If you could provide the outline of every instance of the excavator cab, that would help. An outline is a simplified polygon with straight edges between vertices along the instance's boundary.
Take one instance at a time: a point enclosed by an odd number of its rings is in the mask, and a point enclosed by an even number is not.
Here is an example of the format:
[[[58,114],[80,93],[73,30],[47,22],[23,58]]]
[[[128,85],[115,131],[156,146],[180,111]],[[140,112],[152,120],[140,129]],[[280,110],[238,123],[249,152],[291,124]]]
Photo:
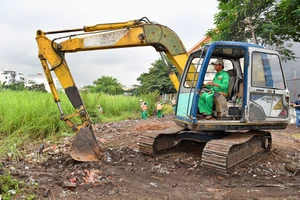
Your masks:
[[[176,110],[175,122],[180,125],[186,127],[191,130],[212,130],[216,131],[221,130],[254,130],[277,129],[284,129],[287,125],[289,121],[289,94],[284,77],[279,54],[276,52],[268,50],[259,45],[237,42],[227,42],[215,42],[191,53],[189,57],[182,77],[177,99],[178,104]],[[203,84],[213,79],[215,73],[214,66],[210,63],[217,59],[223,59],[224,63],[224,69],[229,74],[230,78],[227,96],[219,95],[215,95],[214,99],[213,114],[215,120],[206,120],[199,119],[199,110],[198,103],[201,93]]]

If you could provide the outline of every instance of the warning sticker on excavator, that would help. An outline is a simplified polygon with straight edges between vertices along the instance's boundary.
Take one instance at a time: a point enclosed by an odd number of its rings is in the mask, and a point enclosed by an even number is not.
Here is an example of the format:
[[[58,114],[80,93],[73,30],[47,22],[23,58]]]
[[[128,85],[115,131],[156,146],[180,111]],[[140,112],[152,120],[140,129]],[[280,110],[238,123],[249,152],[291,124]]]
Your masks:
[[[281,98],[273,108],[273,110],[282,110],[283,108],[283,104]]]
[[[107,32],[101,33],[97,35],[85,38],[84,39],[84,47],[88,48],[91,47],[107,46],[112,45],[118,42],[127,32],[127,31],[125,28],[124,30],[120,30]]]

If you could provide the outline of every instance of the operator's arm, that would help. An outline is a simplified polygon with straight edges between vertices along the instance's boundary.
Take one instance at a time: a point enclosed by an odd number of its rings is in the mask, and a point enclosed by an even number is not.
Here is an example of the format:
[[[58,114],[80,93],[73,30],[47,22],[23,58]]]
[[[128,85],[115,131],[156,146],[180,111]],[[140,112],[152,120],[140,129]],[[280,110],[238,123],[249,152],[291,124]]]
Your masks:
[[[202,85],[203,88],[211,88],[210,84],[209,86],[209,81],[208,83]]]
[[[300,107],[299,100],[296,100],[293,105],[293,107]]]

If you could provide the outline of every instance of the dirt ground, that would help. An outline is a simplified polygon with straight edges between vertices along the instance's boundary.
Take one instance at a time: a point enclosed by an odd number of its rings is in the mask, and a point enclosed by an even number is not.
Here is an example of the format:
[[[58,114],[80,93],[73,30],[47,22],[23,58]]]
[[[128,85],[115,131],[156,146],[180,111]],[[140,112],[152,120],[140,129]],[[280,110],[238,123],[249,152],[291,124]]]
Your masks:
[[[72,138],[65,138],[60,144],[43,143],[45,147],[42,154],[38,156],[39,145],[28,145],[27,153],[23,158],[17,161],[11,161],[7,158],[1,160],[14,176],[30,185],[36,185],[35,193],[41,199],[176,199],[300,199],[300,166],[300,131],[291,124],[285,130],[271,131],[273,139],[273,145],[271,151],[262,153],[244,161],[235,167],[232,174],[228,176],[220,175],[202,170],[200,162],[201,154],[204,144],[192,142],[183,142],[173,149],[154,158],[139,153],[138,146],[139,134],[146,130],[157,130],[166,128],[174,125],[171,115],[160,119],[152,118],[145,120],[128,120],[116,123],[102,123],[94,126],[96,136],[104,150],[104,157],[102,161],[86,163],[75,161],[68,155],[68,149]],[[15,198],[25,197],[21,195]]]

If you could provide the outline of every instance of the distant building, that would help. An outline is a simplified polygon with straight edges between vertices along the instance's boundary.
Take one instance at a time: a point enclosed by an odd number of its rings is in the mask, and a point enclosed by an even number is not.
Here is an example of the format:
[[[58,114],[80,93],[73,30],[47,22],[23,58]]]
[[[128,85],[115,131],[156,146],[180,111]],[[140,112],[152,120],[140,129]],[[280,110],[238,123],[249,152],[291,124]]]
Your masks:
[[[8,85],[19,82],[23,82],[25,81],[25,77],[24,77],[23,73],[14,71],[12,70],[0,70],[0,80],[1,84],[5,84]]]
[[[29,87],[36,84],[44,84],[45,88],[48,92],[51,92],[49,85],[46,78],[43,73],[32,74],[25,77],[23,73],[12,70],[0,70],[0,83],[2,84],[9,85],[14,83],[23,82],[25,87]],[[63,89],[60,83],[57,78],[53,78],[54,83],[57,90]]]
[[[36,73],[38,74],[32,74],[28,75],[25,79],[24,84],[26,87],[29,87],[36,84],[44,84],[45,88],[48,92],[51,92],[50,87],[45,76],[41,73]],[[58,90],[62,89],[62,85],[61,87],[59,80],[57,78],[53,78],[54,83],[57,90]]]

